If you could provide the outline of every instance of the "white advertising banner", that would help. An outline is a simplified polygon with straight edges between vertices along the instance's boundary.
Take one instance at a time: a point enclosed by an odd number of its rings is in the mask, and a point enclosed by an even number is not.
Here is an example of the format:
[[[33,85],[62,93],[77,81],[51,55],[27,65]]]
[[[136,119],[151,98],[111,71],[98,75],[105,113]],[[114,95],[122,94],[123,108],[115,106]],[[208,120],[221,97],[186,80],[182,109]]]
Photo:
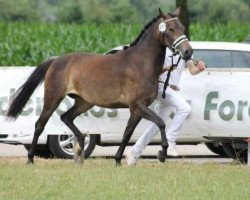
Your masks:
[[[180,88],[180,92],[187,101],[191,104],[192,111],[187,121],[182,129],[181,136],[187,136],[246,137],[250,137],[250,101],[250,92],[249,88],[250,82],[250,71],[246,70],[242,71],[230,70],[221,71],[217,70],[207,69],[206,71],[196,76],[191,76],[188,71],[183,72]],[[22,113],[16,121],[8,121],[5,116],[10,100],[11,95],[23,84],[33,70],[33,67],[9,67],[7,68],[0,68],[0,134],[33,134],[35,123],[41,112],[43,104],[43,84],[37,89],[25,107]],[[122,135],[124,131],[129,115],[128,109],[110,109],[95,107],[83,114],[75,120],[76,125],[81,131],[96,134]],[[73,100],[67,97],[60,105],[47,124],[43,134],[70,134],[71,132],[60,119],[60,115],[67,110],[73,105]],[[135,135],[140,135],[147,127],[150,122],[143,120],[135,130]],[[167,127],[171,123],[173,114],[170,109],[169,117],[167,120]],[[157,101],[155,101],[151,107],[155,112],[157,109]]]

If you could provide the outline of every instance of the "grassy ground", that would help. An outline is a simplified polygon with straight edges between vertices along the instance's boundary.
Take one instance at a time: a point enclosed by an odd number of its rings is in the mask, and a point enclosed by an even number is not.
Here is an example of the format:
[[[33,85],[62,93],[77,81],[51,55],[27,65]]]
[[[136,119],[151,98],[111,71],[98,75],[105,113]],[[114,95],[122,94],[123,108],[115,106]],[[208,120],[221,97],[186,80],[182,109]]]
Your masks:
[[[136,167],[128,167],[123,160],[123,167],[115,167],[113,159],[87,159],[82,167],[68,160],[50,160],[36,159],[34,166],[25,166],[25,158],[0,158],[0,164],[1,168],[0,173],[0,199],[159,199],[182,200],[186,199],[199,200],[204,199],[208,200],[213,199],[218,200],[229,199],[237,199],[242,200],[249,199],[250,193],[250,170],[247,166],[230,164],[218,164],[214,163],[200,164],[178,162],[164,163],[159,163],[155,160],[151,161],[140,161]]]

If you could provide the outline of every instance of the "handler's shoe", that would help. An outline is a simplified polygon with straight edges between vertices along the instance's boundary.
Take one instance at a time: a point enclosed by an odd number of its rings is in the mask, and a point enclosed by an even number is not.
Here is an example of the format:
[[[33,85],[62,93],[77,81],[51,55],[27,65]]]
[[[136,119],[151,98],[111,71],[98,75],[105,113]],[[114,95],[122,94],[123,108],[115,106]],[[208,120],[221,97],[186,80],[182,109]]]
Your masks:
[[[177,157],[178,156],[177,147],[176,149],[176,144],[174,143],[169,143],[169,146],[167,150],[167,155],[170,156]]]
[[[137,159],[137,158],[133,149],[134,148],[130,148],[126,153],[125,155],[127,162],[128,166],[136,165]]]

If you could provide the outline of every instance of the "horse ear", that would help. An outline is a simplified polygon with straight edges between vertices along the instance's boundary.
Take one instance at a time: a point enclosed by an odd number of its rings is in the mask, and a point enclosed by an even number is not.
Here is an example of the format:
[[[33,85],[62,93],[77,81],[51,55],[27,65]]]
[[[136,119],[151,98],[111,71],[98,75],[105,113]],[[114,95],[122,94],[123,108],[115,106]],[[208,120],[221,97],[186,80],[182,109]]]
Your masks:
[[[165,16],[160,8],[159,9],[159,14],[161,18],[165,18]]]
[[[174,13],[176,16],[179,16],[181,11],[181,7],[179,7],[181,6],[177,7]]]

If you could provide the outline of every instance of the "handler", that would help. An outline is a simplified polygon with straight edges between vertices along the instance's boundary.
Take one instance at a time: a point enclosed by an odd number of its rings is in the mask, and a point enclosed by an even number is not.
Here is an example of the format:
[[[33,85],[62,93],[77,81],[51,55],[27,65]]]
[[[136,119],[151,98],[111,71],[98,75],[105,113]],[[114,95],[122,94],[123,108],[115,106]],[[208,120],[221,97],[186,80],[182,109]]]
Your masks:
[[[185,67],[189,68],[190,74],[195,75],[205,70],[205,65],[203,61],[198,61],[194,65],[194,61],[191,59],[186,61],[182,59],[179,60],[179,55],[171,55],[173,54],[170,49],[166,48],[166,54],[163,69],[165,72],[159,77],[158,92],[157,98],[156,98],[159,102],[159,107],[158,114],[165,122],[167,119],[167,115],[169,107],[175,107],[176,111],[171,125],[166,132],[166,136],[168,141],[167,155],[172,156],[179,156],[176,147],[176,139],[179,132],[183,124],[190,113],[191,109],[190,105],[187,103],[179,93],[179,83],[182,72]],[[140,137],[132,148],[129,149],[125,155],[127,160],[127,165],[135,165],[138,159],[146,147],[158,132],[158,128],[153,122]],[[173,63],[178,64],[176,68],[171,72],[170,76],[169,83],[165,92],[165,98],[162,97],[164,83],[167,76],[167,72],[170,68]]]

